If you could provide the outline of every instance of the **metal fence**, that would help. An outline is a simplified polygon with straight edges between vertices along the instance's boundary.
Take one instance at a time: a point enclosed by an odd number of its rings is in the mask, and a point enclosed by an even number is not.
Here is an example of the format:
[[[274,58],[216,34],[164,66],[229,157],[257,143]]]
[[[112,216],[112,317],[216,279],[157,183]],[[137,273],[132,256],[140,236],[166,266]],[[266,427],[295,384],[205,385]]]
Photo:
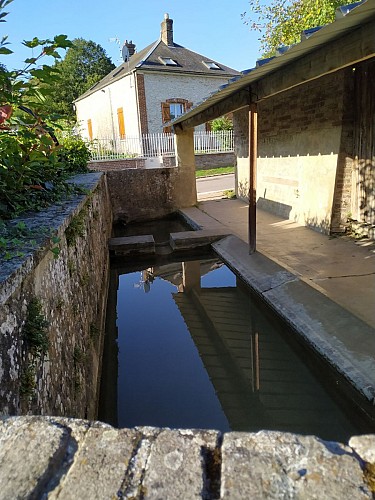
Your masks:
[[[93,160],[97,160],[120,159],[138,157],[153,157],[174,156],[175,152],[174,141],[174,134],[158,133],[160,134],[145,134],[139,137],[116,137],[96,139],[90,142],[90,148]],[[208,153],[231,152],[234,150],[233,139],[233,130],[228,131],[208,132],[194,132],[194,143],[195,153]]]

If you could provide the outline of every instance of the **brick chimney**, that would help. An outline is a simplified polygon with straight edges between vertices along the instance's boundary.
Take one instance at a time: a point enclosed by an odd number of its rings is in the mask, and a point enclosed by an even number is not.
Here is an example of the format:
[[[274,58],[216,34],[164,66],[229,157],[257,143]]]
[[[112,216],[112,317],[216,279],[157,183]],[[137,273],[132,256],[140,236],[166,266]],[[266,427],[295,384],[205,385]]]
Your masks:
[[[164,19],[161,24],[161,39],[165,44],[169,46],[173,46],[174,45],[173,40],[173,20],[169,18],[169,14],[167,13],[165,14],[164,15]]]
[[[135,49],[136,47],[132,42],[132,40],[131,39],[128,43],[127,39],[124,44],[127,47],[129,51],[129,57],[130,57],[135,53]]]

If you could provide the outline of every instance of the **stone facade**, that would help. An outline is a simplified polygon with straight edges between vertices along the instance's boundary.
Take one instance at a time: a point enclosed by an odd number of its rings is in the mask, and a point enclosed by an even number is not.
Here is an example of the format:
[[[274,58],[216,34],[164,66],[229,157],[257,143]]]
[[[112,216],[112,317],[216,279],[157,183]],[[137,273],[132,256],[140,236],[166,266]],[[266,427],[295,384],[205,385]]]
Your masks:
[[[333,230],[341,230],[350,211],[351,199],[350,181],[352,173],[353,108],[350,104],[353,90],[353,73],[351,68],[321,78],[261,101],[258,105],[258,150],[257,173],[257,203],[259,207],[304,224],[322,232],[328,233]],[[241,110],[235,114],[235,136],[238,168],[237,195],[245,200],[248,190],[247,110]]]
[[[137,98],[135,77],[133,73],[121,79],[116,81],[102,89],[91,94],[84,99],[75,102],[78,126],[83,137],[89,138],[88,126],[87,121],[91,120],[93,139],[98,138],[110,138],[119,136],[119,125],[117,115],[117,110],[122,107],[124,114],[124,122],[126,135],[130,137],[139,137],[139,132]]]
[[[220,85],[227,83],[228,78],[208,76],[203,77],[200,75],[180,75],[157,73],[144,73],[146,94],[146,101],[148,116],[148,126],[150,132],[160,133],[163,132],[162,110],[162,102],[175,98],[188,100],[194,105],[205,98],[212,92],[217,90]],[[204,130],[204,125],[200,125],[196,130]]]
[[[97,161],[93,161],[89,162],[88,166],[90,170],[102,172],[118,170],[144,168],[145,166],[145,158],[128,158],[130,159],[113,160]]]
[[[92,124],[93,138],[108,138],[119,135],[119,127],[117,117],[117,109],[123,107],[126,136],[131,137],[137,137],[141,134],[150,133],[163,133],[162,102],[175,98],[188,100],[194,104],[206,97],[221,85],[227,83],[228,77],[207,76],[203,78],[199,75],[178,75],[158,73],[137,72],[136,74],[131,74],[76,102],[77,119],[83,137],[89,137],[87,122],[90,118]],[[204,129],[204,124],[196,129]]]
[[[373,153],[374,147],[372,127],[374,106],[370,96],[373,92],[373,84],[369,75],[374,72],[375,64],[372,60],[325,76],[258,102],[257,203],[259,207],[326,233],[346,231],[350,217],[370,225],[374,225],[375,206],[373,193],[374,169]],[[235,149],[237,158],[237,196],[247,200],[249,185],[248,135],[248,110],[244,108],[234,114]]]
[[[120,220],[126,223],[136,221],[160,218],[181,208],[195,205],[197,201],[196,194],[196,185],[189,182],[192,190],[186,190],[188,172],[181,168],[157,168],[153,169],[133,169],[107,172],[107,178],[114,219],[116,221]]]
[[[93,418],[96,412],[104,330],[104,323],[109,271],[107,240],[111,236],[112,217],[105,176],[93,173],[74,179],[91,193],[76,197],[57,206],[49,207],[46,211],[21,218],[35,234],[39,247],[35,252],[13,259],[1,268],[0,299],[1,305],[0,314],[1,347],[0,360],[0,406],[2,415],[31,413],[36,414],[63,415]],[[25,336],[25,326],[30,320],[30,304],[33,300],[39,302],[42,321],[47,321],[46,335],[49,342],[48,354],[39,358],[35,355],[38,339],[30,340]],[[39,323],[37,333],[40,337],[43,329]],[[52,246],[56,248],[55,255],[51,252]],[[54,235],[55,244],[50,238]]]

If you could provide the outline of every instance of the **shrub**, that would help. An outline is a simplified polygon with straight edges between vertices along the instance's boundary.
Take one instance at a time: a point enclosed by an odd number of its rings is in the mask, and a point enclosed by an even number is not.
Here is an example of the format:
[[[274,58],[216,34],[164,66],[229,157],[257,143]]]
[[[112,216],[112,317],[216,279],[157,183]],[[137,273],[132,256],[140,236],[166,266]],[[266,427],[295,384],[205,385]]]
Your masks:
[[[25,59],[25,66],[19,70],[9,70],[2,64],[0,73],[0,218],[11,218],[26,210],[42,208],[73,189],[63,182],[69,174],[65,163],[61,161],[58,155],[58,142],[53,130],[59,117],[48,114],[45,108],[45,103],[48,92],[44,84],[52,85],[61,77],[55,68],[44,64],[40,65],[40,59],[47,55],[57,60],[61,57],[57,49],[67,49],[73,45],[64,34],[50,39],[43,40],[36,38],[22,43],[38,55]],[[8,47],[7,36],[0,38],[0,54],[5,55],[13,53]],[[0,18],[3,23],[7,14],[4,9],[13,0],[0,0]]]
[[[80,173],[84,173],[88,171],[87,164],[91,157],[91,153],[87,144],[84,140],[79,137],[71,135],[69,135],[62,139],[62,144],[59,150],[59,159],[65,166],[66,171],[73,174]]]

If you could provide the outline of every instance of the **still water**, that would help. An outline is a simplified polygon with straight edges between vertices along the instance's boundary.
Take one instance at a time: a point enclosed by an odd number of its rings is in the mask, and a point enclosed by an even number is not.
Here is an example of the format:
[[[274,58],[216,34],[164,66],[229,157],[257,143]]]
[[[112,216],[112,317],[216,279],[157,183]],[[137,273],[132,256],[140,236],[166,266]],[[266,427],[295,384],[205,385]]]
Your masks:
[[[307,353],[297,353],[289,340],[290,335],[264,311],[262,304],[257,303],[228,268],[215,260],[170,263],[127,274],[112,273],[112,296],[109,301],[107,343],[103,365],[102,394],[98,418],[118,427],[145,425],[176,428],[210,428],[225,431],[234,430],[253,431],[269,429],[317,435],[325,439],[346,440],[348,436],[359,432],[353,419],[349,419],[331,398],[325,384],[314,376],[304,362]]]

